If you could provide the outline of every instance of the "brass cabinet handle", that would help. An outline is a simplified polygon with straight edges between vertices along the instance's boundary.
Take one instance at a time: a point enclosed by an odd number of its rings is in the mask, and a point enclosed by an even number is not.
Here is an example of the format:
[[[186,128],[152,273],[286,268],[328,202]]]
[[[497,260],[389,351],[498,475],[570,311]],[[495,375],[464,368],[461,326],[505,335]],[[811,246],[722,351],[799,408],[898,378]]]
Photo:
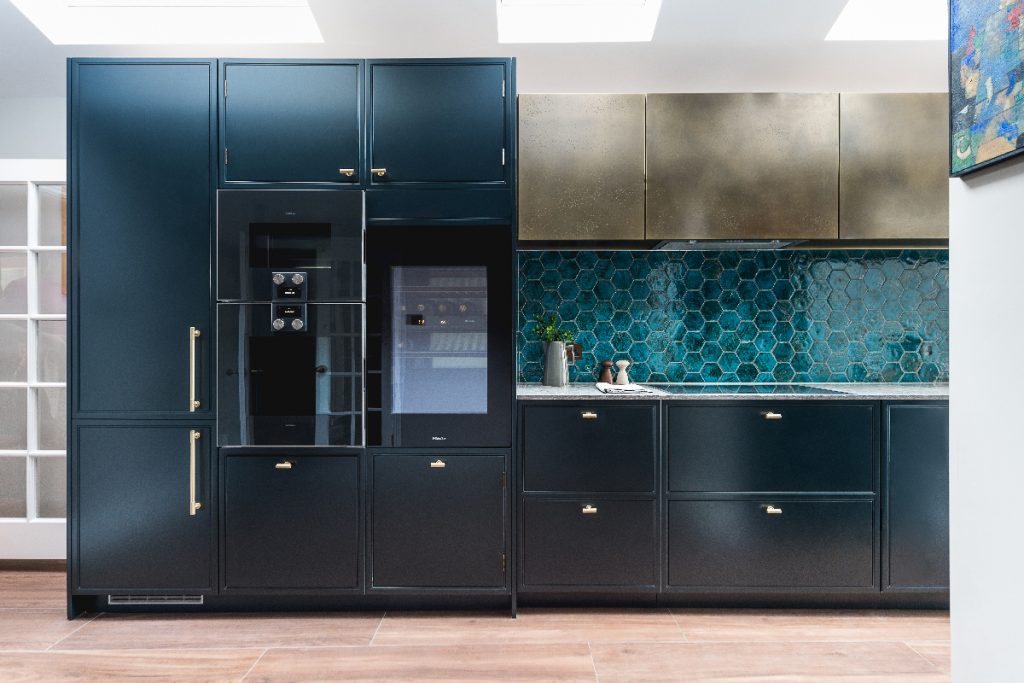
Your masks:
[[[783,415],[780,413],[769,411],[762,414],[766,420],[779,420],[783,419]]]
[[[596,412],[590,411],[585,411],[581,413],[582,419],[590,420],[597,419],[598,416]]]
[[[375,176],[379,178],[384,178],[387,174],[387,168],[371,168],[371,173]]]
[[[782,508],[777,507],[773,505],[765,505],[764,508],[766,514],[773,515],[782,515],[783,513]]]
[[[283,461],[275,464],[275,469],[284,470],[290,470],[293,466],[292,462],[288,461]]]
[[[353,177],[355,174],[355,169],[351,168],[339,168],[338,170],[340,174],[346,177]]]
[[[430,462],[430,468],[446,468],[446,462],[440,459]]]
[[[195,430],[190,430],[190,434],[189,443],[190,447],[189,468],[189,516],[195,516],[197,511],[202,508],[202,503],[196,500],[196,442],[200,439],[201,435],[199,431]]]
[[[582,506],[581,511],[582,514],[597,514],[598,508],[590,504],[585,504],[587,505]]]
[[[194,412],[201,406],[201,402],[196,399],[196,340],[201,334],[200,330],[193,326],[189,328],[189,412]]]

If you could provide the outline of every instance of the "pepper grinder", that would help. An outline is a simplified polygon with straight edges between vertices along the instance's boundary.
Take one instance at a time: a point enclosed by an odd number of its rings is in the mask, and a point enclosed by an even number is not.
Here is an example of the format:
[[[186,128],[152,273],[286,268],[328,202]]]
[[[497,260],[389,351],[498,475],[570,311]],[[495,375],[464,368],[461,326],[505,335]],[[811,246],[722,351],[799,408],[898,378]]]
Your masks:
[[[613,378],[611,369],[613,365],[612,361],[608,360],[601,362],[602,369],[600,375],[599,382],[609,384],[613,384]]]

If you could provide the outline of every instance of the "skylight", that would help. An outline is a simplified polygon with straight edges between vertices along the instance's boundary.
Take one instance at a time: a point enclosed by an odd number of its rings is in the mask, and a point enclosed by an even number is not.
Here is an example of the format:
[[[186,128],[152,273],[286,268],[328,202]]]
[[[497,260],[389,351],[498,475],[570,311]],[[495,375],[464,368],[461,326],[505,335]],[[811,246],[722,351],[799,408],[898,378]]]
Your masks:
[[[652,38],[663,0],[497,0],[498,43],[593,43],[616,42],[649,42]]]
[[[948,28],[947,17],[947,0],[849,0],[824,39],[831,41],[903,41],[946,40]]]
[[[195,44],[322,43],[323,38],[306,0],[13,0],[14,5],[54,44],[107,44]]]

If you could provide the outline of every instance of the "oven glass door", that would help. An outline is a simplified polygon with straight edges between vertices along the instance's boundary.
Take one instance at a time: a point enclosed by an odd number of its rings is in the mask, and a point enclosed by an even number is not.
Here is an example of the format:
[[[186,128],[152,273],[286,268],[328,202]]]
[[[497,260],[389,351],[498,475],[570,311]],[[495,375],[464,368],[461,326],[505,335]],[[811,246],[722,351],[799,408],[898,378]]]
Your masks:
[[[360,304],[288,304],[274,303],[240,304],[220,303],[218,309],[218,446],[273,446],[278,445],[361,446],[364,442],[363,428],[362,337],[364,307]],[[301,320],[300,330],[294,329],[293,320]],[[283,329],[275,330],[275,321],[281,321]]]
[[[270,301],[274,296],[274,272],[305,273],[306,298],[312,302],[359,301],[364,299],[363,230],[363,201],[361,192],[349,190],[324,191],[320,190],[222,190],[218,194],[218,301]]]

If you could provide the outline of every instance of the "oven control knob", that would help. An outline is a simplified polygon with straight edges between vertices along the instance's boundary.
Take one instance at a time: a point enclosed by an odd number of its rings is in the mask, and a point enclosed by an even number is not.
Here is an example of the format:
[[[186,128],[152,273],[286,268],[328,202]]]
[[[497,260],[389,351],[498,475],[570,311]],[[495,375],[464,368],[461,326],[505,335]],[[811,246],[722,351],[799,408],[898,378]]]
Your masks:
[[[301,285],[304,281],[304,276],[300,273],[296,273],[292,276],[291,280],[294,285]]]
[[[292,320],[291,325],[293,329],[297,331],[302,329],[304,326],[304,322],[300,319],[297,318]]]
[[[281,273],[275,273],[272,277],[274,284],[280,285],[284,283],[285,279],[284,275]]]
[[[285,322],[280,318],[275,318],[272,322],[272,326],[274,330],[278,331],[282,330],[285,326]]]

